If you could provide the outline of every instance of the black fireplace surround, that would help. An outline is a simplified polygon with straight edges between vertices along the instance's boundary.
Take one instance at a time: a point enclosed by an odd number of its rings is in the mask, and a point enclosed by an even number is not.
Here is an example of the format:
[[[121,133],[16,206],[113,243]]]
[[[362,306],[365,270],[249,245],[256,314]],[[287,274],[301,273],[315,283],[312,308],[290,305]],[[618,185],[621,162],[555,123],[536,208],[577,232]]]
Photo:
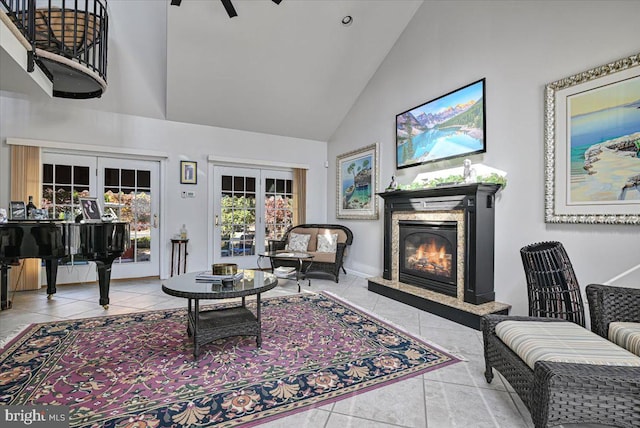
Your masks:
[[[383,279],[392,280],[392,259],[400,254],[392,254],[392,215],[397,212],[412,213],[434,211],[463,211],[465,223],[464,236],[464,302],[476,305],[494,301],[494,229],[495,193],[500,189],[501,185],[476,183],[426,189],[391,191],[378,194],[384,199],[384,262]],[[449,291],[443,294],[452,295]],[[370,289],[375,286],[370,283]]]
[[[457,221],[438,221],[400,220],[399,225],[399,278],[400,282],[416,285],[438,292],[452,296],[457,296]]]

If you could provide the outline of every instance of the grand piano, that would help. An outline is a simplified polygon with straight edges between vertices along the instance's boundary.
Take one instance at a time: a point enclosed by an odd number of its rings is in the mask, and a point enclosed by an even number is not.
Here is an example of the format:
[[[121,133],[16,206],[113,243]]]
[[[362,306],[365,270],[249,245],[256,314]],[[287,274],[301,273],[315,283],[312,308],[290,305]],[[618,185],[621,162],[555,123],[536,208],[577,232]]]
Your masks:
[[[67,261],[74,255],[74,260],[94,261],[97,266],[100,296],[99,303],[107,309],[109,302],[109,288],[112,264],[114,260],[122,255],[130,247],[130,232],[129,223],[118,222],[69,223],[58,221],[47,221],[26,220],[22,221],[11,221],[0,225],[0,310],[11,309],[11,302],[8,298],[8,269],[20,259],[31,258],[39,258],[44,260],[46,269],[47,293],[49,299],[56,291],[56,280],[59,263]]]

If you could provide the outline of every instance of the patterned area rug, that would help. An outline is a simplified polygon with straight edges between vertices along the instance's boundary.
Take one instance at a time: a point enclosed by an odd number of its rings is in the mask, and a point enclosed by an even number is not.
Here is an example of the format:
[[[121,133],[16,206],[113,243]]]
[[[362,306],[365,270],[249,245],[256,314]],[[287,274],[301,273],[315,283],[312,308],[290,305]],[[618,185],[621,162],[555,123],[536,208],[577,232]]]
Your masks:
[[[255,337],[237,337],[224,339],[202,346],[200,357],[194,362],[191,343],[186,333],[186,310],[168,310],[31,325],[0,351],[0,404],[69,405],[71,427],[105,426],[111,427],[250,426],[343,398],[454,363],[460,360],[328,294],[305,293],[290,296],[264,299],[262,306],[263,343],[261,349],[256,348]],[[246,303],[251,309],[254,302]]]

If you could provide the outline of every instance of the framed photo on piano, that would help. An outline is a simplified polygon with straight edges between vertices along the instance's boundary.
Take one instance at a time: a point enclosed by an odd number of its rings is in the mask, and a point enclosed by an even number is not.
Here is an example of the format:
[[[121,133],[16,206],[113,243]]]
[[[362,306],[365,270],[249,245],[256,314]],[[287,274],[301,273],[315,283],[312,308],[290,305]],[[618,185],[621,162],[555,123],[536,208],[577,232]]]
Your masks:
[[[9,220],[26,220],[27,216],[26,215],[26,207],[24,201],[11,201],[10,204]]]
[[[101,222],[102,213],[96,197],[80,197],[79,200],[82,211],[83,219],[86,222]]]

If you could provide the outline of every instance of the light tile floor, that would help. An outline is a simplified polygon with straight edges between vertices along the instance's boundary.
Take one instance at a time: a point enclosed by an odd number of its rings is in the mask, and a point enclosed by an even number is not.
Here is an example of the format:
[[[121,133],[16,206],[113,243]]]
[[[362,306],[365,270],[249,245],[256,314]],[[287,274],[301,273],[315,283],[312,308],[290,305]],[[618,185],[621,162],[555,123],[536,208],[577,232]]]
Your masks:
[[[533,426],[529,412],[515,392],[497,372],[491,385],[485,381],[482,336],[480,332],[368,291],[366,279],[351,275],[342,275],[338,284],[328,279],[312,278],[311,287],[303,286],[303,291],[329,291],[370,312],[403,328],[413,334],[433,342],[443,348],[463,357],[466,361],[348,398],[331,404],[266,423],[261,426],[289,428],[293,426],[318,428],[379,427],[423,427],[436,428],[459,427],[504,427],[513,428]],[[51,300],[46,299],[46,290],[19,292],[12,296],[13,308],[0,312],[0,342],[25,324],[75,318],[127,313],[185,306],[185,299],[170,297],[161,291],[159,279],[136,279],[123,281],[115,280],[111,283],[109,308],[105,311],[98,303],[98,286],[94,283],[75,285],[58,285],[57,292]],[[266,297],[295,293],[298,289],[293,281],[282,280],[276,288],[262,295]]]

